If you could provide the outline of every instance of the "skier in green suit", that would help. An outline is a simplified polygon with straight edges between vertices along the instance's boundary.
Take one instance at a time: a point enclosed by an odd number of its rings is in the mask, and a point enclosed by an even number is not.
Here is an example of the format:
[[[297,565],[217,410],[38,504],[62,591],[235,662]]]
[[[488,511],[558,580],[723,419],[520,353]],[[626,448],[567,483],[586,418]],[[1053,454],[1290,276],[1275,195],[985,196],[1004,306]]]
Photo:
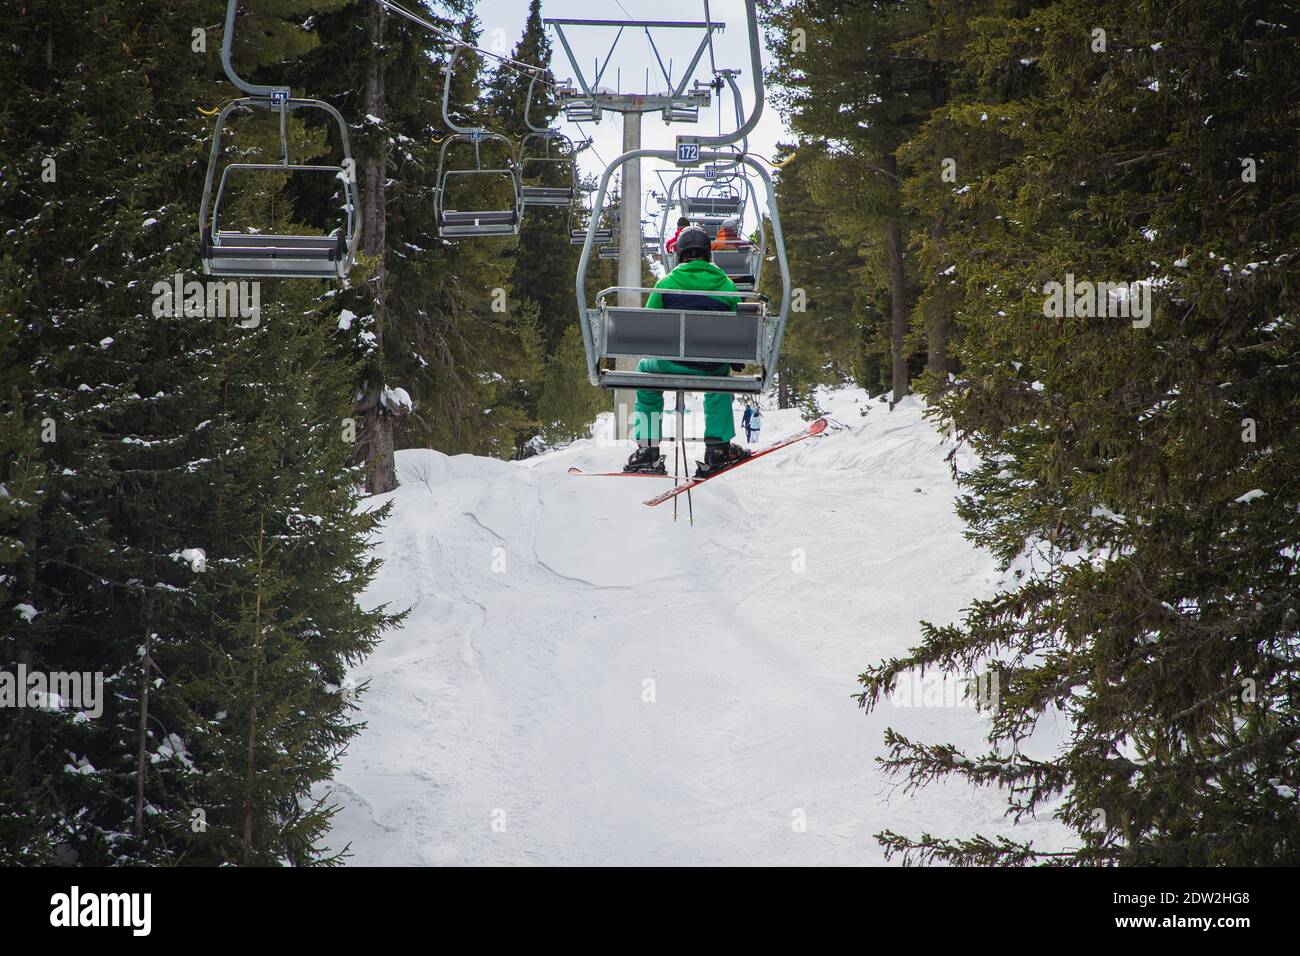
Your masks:
[[[734,283],[711,261],[710,240],[707,232],[698,225],[681,230],[677,238],[678,265],[657,283],[646,304],[648,308],[685,309],[695,311],[736,311],[738,299],[733,296],[710,296],[709,292],[737,292]],[[707,391],[704,401],[706,451],[704,461],[698,464],[696,476],[701,478],[750,456],[748,451],[732,443],[735,433],[731,393]],[[659,450],[660,427],[664,404],[663,391],[641,388],[636,394],[633,435],[638,444],[623,471],[666,475],[664,460]],[[681,375],[728,376],[731,365],[674,361],[663,359],[641,359],[637,371]]]

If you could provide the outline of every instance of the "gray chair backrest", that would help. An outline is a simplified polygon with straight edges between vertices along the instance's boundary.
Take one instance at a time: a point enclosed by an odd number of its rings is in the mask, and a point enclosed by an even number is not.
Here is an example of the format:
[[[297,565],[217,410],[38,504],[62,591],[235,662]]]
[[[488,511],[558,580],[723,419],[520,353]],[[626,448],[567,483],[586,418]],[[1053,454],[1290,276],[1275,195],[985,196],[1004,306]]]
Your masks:
[[[747,363],[758,361],[759,333],[759,315],[727,312],[611,307],[606,309],[606,354],[612,356],[665,358],[670,360],[727,363]]]
[[[737,275],[749,275],[751,267],[749,250],[714,250],[712,254],[713,261],[722,271],[730,276]]]
[[[684,214],[688,216],[697,215],[707,215],[727,217],[738,214],[740,210],[741,200],[737,197],[717,196],[719,197],[689,197],[683,202]]]

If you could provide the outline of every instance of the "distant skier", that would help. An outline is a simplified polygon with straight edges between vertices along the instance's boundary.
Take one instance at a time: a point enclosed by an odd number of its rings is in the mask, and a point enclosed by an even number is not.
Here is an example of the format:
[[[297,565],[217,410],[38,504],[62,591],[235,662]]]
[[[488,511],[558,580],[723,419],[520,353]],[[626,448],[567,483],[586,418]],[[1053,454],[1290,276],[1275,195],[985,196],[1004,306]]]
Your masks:
[[[733,296],[710,296],[709,292],[736,292],[735,285],[711,260],[709,233],[699,226],[686,226],[676,235],[679,264],[658,282],[647,301],[647,308],[683,309],[697,311],[736,311],[738,300]],[[735,424],[730,393],[706,392],[704,401],[706,460],[697,463],[696,477],[703,477],[750,456],[749,452],[733,443]],[[666,474],[664,460],[659,450],[661,420],[664,406],[663,391],[654,389],[638,389],[636,395],[633,435],[638,444],[623,471]],[[676,361],[646,358],[639,361],[637,371],[679,375],[728,376],[731,365]]]
[[[754,409],[749,401],[746,401],[744,412],[742,418],[742,426],[745,430],[747,443],[752,443],[753,440],[751,423]]]
[[[762,424],[762,415],[761,408],[755,403],[749,426],[749,439],[750,443],[757,441],[759,437]]]
[[[690,226],[690,222],[688,218],[684,217],[679,217],[676,224],[677,228],[673,236],[668,239],[665,245],[666,252],[673,253],[676,251],[680,235],[683,229]]]

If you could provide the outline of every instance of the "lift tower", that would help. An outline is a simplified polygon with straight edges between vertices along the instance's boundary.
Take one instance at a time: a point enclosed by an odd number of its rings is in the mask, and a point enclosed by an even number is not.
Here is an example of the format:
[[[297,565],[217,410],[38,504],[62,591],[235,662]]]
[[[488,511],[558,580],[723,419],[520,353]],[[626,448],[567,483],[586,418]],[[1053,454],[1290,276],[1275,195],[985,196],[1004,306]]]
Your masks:
[[[560,105],[569,121],[598,123],[605,112],[621,114],[623,154],[641,150],[642,115],[658,111],[666,123],[696,123],[700,108],[710,105],[711,85],[695,82],[688,90],[688,84],[707,48],[713,32],[726,29],[723,23],[711,21],[668,21],[573,19],[545,19],[544,24],[553,27],[577,80],[577,88],[561,92]],[[663,92],[632,93],[603,89],[600,84],[618,41],[626,29],[643,30],[655,55],[667,87]],[[631,288],[640,287],[643,264],[641,229],[642,211],[641,165],[638,157],[622,166],[618,285]],[[656,29],[699,30],[704,34],[680,80],[674,86],[670,66],[665,66],[651,31]],[[610,27],[619,30],[603,62],[595,62],[593,78],[589,81],[569,42],[565,28]],[[614,395],[617,438],[628,437],[635,391],[617,388]],[[620,292],[618,305],[633,307],[641,305],[637,292]],[[634,359],[617,359],[618,368],[629,370],[636,364]]]

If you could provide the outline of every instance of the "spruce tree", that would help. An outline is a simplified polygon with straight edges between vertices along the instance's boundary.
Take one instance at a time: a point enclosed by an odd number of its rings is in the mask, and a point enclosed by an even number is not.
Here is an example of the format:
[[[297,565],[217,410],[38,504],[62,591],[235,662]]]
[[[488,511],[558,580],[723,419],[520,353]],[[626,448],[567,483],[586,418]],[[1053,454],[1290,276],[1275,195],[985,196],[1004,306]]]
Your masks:
[[[511,260],[510,284],[525,308],[535,308],[537,328],[544,357],[544,375],[526,395],[526,408],[542,430],[543,441],[551,443],[585,435],[590,422],[607,404],[605,398],[594,392],[587,380],[585,360],[579,362],[573,345],[582,341],[576,322],[577,308],[574,279],[582,247],[569,242],[570,208],[528,207],[516,245],[509,252]],[[556,78],[550,71],[553,52],[542,21],[540,0],[531,0],[523,32],[510,55],[511,60],[540,68],[536,76],[509,63],[498,64],[487,89],[486,104],[494,122],[519,140],[521,171],[528,185],[573,186],[577,177],[577,169],[541,158],[546,156],[577,155],[573,142],[554,141],[549,144],[530,131],[525,119],[538,128],[552,128],[560,108],[554,89]],[[531,435],[521,432],[520,453],[528,452]]]
[[[356,389],[362,405],[402,401],[398,388],[411,400],[411,411],[395,421],[394,448],[433,446],[450,453],[469,452],[509,457],[516,453],[519,436],[536,433],[527,395],[540,373],[541,349],[535,329],[535,310],[513,296],[509,276],[513,237],[447,240],[437,236],[434,197],[439,184],[441,148],[449,133],[441,118],[441,96],[450,55],[445,37],[393,16],[386,18],[383,50],[376,53],[353,26],[371,5],[357,0],[332,17],[323,18],[319,28],[328,41],[304,66],[311,83],[338,90],[340,99],[362,110],[359,91],[365,88],[371,59],[381,55],[385,95],[385,115],[357,124],[357,150],[383,157],[388,178],[385,182],[382,335],[377,310],[378,271],[373,271],[335,300],[340,346],[363,364],[363,378]],[[450,112],[458,125],[497,128],[498,122],[481,100],[482,54],[462,47],[452,77]],[[484,209],[512,202],[501,180],[453,179],[457,202]],[[479,44],[479,32],[474,18],[451,19],[465,4],[444,4],[420,14],[467,44]],[[473,163],[473,148],[462,143],[448,147],[446,169],[459,169]],[[484,165],[503,166],[508,153],[494,143]],[[355,56],[347,52],[352,44],[363,48]]]
[[[917,270],[909,249],[911,233],[920,226],[901,205],[898,151],[947,95],[947,64],[930,58],[915,42],[928,31],[933,14],[925,1],[840,3],[836,0],[801,0],[791,4],[764,3],[764,20],[775,59],[768,76],[774,85],[772,98],[796,133],[832,145],[818,156],[817,170],[810,178],[813,194],[844,247],[866,257],[872,289],[887,302],[890,316],[890,380],[894,401],[909,393],[919,344],[911,334]],[[929,330],[946,339],[942,325]],[[935,365],[947,365],[936,351]]]
[[[838,385],[852,379],[872,391],[883,391],[881,358],[888,355],[888,340],[873,302],[868,301],[862,279],[866,267],[862,256],[841,245],[812,192],[811,177],[825,154],[824,145],[807,142],[794,146],[785,145],[778,151],[775,184],[791,277],[800,297],[788,320],[777,377],[777,399],[782,409],[806,402],[817,385]],[[769,255],[760,290],[779,302],[780,278],[773,255]],[[768,226],[770,250],[773,239]]]
[[[961,61],[969,89],[936,116],[915,147],[920,156],[953,150],[966,191],[913,192],[919,202],[950,202],[951,233],[927,253],[957,263],[958,381],[936,400],[936,411],[979,455],[979,465],[961,475],[959,508],[973,540],[998,556],[1009,574],[1000,593],[974,603],[960,625],[926,625],[922,645],[863,674],[863,703],[875,706],[897,677],[914,667],[996,674],[998,690],[987,753],[971,754],[890,732],[887,765],[916,786],[946,774],[1005,789],[1015,820],[1051,805],[1078,839],[1062,853],[977,834],[880,834],[887,849],[914,861],[1196,865],[1282,864],[1300,854],[1296,621],[1300,400],[1295,272],[1300,184],[1295,103],[1300,100],[1296,39],[1282,4],[1210,2],[1196,6],[1057,3],[1015,14],[998,11],[972,23]],[[1031,760],[1020,747],[1040,721],[1060,713],[1072,727],[1057,753]],[[1051,302],[1052,283],[1079,283],[1064,315]],[[1122,292],[1090,296],[1098,281],[1126,283]],[[1151,311],[1122,312],[1150,295]]]
[[[28,443],[5,468],[10,497],[37,508],[0,512],[6,539],[21,541],[9,604],[29,605],[20,629],[3,619],[3,649],[37,671],[98,673],[106,680],[102,715],[87,719],[68,710],[31,710],[0,730],[4,785],[27,815],[12,853],[25,862],[137,863],[314,862],[328,809],[310,801],[311,786],[328,778],[344,744],[358,729],[337,687],[392,617],[355,604],[375,567],[366,556],[367,539],[384,515],[354,512],[358,475],[347,467],[343,429],[354,368],[336,357],[314,283],[263,281],[257,321],[170,309],[173,280],[197,278],[197,214],[211,122],[194,109],[233,95],[219,68],[220,20],[210,2],[106,3],[12,18],[12,58],[2,102],[5,259],[4,321],[5,365],[22,371],[4,390],[6,442]],[[283,60],[314,45],[301,23],[335,2],[263,4],[236,42],[236,62],[244,76],[283,79]],[[250,178],[232,199],[231,213],[280,229],[299,226],[300,194],[273,176]],[[261,115],[232,135],[237,152],[276,147]],[[294,146],[323,151],[318,134],[295,117],[289,133]]]

